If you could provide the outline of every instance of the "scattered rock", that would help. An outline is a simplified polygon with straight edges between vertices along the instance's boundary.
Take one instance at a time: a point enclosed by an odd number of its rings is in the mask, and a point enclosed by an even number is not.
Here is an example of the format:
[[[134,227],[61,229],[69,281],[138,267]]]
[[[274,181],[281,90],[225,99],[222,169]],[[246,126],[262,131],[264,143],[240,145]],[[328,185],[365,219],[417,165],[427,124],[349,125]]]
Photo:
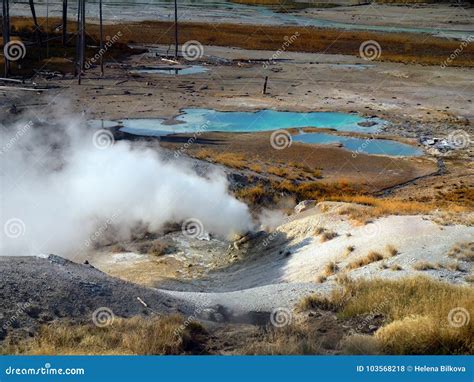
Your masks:
[[[300,213],[309,209],[315,206],[316,201],[314,200],[304,200],[294,207],[294,208],[295,213]]]

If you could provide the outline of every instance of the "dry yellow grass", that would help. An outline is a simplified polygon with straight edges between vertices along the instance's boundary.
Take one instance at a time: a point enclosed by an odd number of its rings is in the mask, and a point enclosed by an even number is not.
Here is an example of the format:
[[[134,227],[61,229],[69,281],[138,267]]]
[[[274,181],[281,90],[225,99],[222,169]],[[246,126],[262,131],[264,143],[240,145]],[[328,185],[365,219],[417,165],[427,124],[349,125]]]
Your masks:
[[[282,167],[271,166],[267,168],[267,172],[270,174],[277,175],[275,176],[285,177],[289,174],[287,169],[286,171],[286,169]]]
[[[367,265],[384,259],[383,255],[375,251],[371,251],[368,255],[362,258],[357,259],[351,262],[347,265],[347,269],[356,269]]]
[[[342,340],[341,343],[342,352],[345,354],[356,355],[374,355],[381,354],[382,350],[380,342],[373,336],[367,335],[355,334],[350,336],[349,336]]]
[[[413,265],[413,269],[420,271],[431,270],[437,269],[440,268],[439,265],[436,265],[425,261],[421,261]]]
[[[316,283],[324,283],[327,279],[327,277],[323,275],[318,275],[316,278]]]
[[[91,323],[85,324],[60,323],[43,326],[34,338],[17,343],[9,343],[2,349],[1,353],[10,354],[53,355],[78,354],[82,355],[101,354],[141,355],[174,354],[199,353],[202,343],[205,339],[205,332],[202,326],[194,322],[184,325],[183,317],[176,315],[171,316],[142,318],[138,317],[127,319],[116,318],[111,325],[100,328]]]
[[[240,169],[245,167],[247,163],[247,160],[246,160],[244,155],[240,154],[233,153],[229,153],[223,152],[225,153],[216,153],[210,158],[215,162],[224,165],[228,167]]]
[[[383,280],[355,281],[346,285],[346,297],[344,307],[341,311],[341,317],[347,317],[376,312],[384,315],[390,323],[377,331],[375,336],[380,342],[385,352],[389,354],[448,354],[469,353],[474,350],[474,325],[472,319],[468,320],[474,313],[474,289],[470,287],[456,286],[423,277],[412,278],[393,281]]]
[[[319,344],[320,338],[320,333],[304,323],[295,323],[281,328],[271,329],[262,339],[251,341],[243,350],[243,354],[252,355],[293,355],[316,354],[320,352],[320,348]]]
[[[389,256],[395,256],[399,253],[395,246],[394,246],[390,244],[385,247],[387,248],[385,248],[388,253]]]
[[[388,354],[471,354],[474,350],[474,324],[472,318],[474,311],[474,288],[449,284],[424,277],[414,277],[397,280],[346,280],[343,284],[344,291],[339,290],[328,297],[313,294],[302,299],[297,307],[301,310],[322,309],[337,311],[340,319],[350,319],[354,316],[380,314],[385,317],[386,324],[379,328],[372,339],[356,338],[344,346],[351,349],[351,354],[361,354],[354,351],[354,346],[361,342],[370,341],[358,346],[369,350],[379,349]]]
[[[430,203],[424,203],[395,199],[380,198],[364,195],[346,195],[333,199],[335,198],[330,199],[344,202],[360,204],[372,208],[358,208],[354,206],[341,212],[348,214],[350,218],[364,223],[376,218],[389,215],[406,215],[427,214],[441,206]]]
[[[321,236],[320,240],[321,242],[325,242],[333,239],[339,235],[335,232],[331,231],[324,231]]]
[[[264,170],[263,169],[261,165],[257,164],[252,164],[248,166],[249,169],[255,172],[260,173]]]
[[[262,184],[258,184],[255,186],[241,189],[236,192],[236,196],[240,199],[241,199],[250,204],[258,204],[262,201],[266,194],[265,189]]]
[[[344,182],[326,183],[313,181],[300,183],[296,183],[287,180],[279,183],[275,182],[272,185],[273,190],[279,193],[282,192],[295,196],[297,201],[308,200],[336,200],[345,196],[346,195],[355,195],[358,191],[357,187],[351,184]]]
[[[344,256],[348,256],[350,254],[355,250],[355,246],[351,245],[349,246],[347,246],[345,251]]]
[[[329,297],[314,293],[304,297],[299,302],[296,306],[296,310],[300,311],[317,310],[315,309],[331,310],[335,311],[341,308],[341,304],[344,300],[344,291],[340,289],[335,289]]]
[[[281,26],[259,25],[257,34],[255,25],[219,23],[219,34],[215,32],[207,23],[182,22],[180,26],[180,45],[190,40],[198,40],[204,45],[232,46],[248,49],[278,50],[286,37],[298,33],[298,38],[286,48],[290,51],[315,52],[324,52],[328,54],[350,54],[359,56],[359,49],[361,42],[369,40],[377,40],[384,49],[380,59],[408,63],[419,63],[435,65],[441,65],[452,52],[459,48],[459,42],[446,39],[423,35],[402,33],[384,33],[365,31],[343,30],[324,28],[313,28],[293,26]],[[145,21],[143,22],[116,23],[105,25],[105,34],[112,36],[120,32],[124,33],[121,41],[125,42],[169,44],[174,42],[173,23],[165,21]],[[468,45],[452,64],[456,66],[473,66],[472,61],[474,49]],[[16,27],[27,27],[32,31],[32,23],[31,18],[12,17],[12,25]],[[91,40],[99,37],[99,25],[87,23],[87,30]],[[49,34],[56,34],[54,27],[61,24],[60,18],[49,17]],[[47,24],[41,16],[38,20],[44,31]],[[73,33],[74,25],[70,22],[70,32]],[[266,36],[272,36],[271,40]]]
[[[458,260],[467,261],[471,262],[474,261],[474,242],[466,242],[464,243],[459,243],[452,247],[448,254],[448,256],[457,258]]]
[[[327,277],[328,277],[335,274],[339,269],[338,265],[334,262],[329,262],[323,267],[322,276]]]

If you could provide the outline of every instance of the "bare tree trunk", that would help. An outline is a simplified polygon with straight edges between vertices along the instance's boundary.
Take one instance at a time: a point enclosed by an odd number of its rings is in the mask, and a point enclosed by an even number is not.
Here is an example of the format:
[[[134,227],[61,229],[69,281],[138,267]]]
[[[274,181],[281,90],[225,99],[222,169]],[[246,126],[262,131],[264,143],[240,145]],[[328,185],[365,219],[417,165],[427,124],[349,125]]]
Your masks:
[[[81,74],[83,74],[85,70],[85,48],[86,44],[85,29],[85,11],[86,7],[85,6],[85,1],[87,0],[81,0],[81,28],[80,49],[80,70]]]
[[[41,59],[41,55],[42,39],[40,26],[39,26],[37,18],[35,9],[34,0],[29,0],[29,4],[33,19],[35,27],[35,31],[37,42],[37,46],[38,44],[39,51],[38,56],[39,54],[39,59]]]
[[[81,65],[81,38],[82,34],[81,29],[81,23],[82,19],[81,15],[82,11],[82,0],[78,0],[77,5],[77,17],[76,40],[76,44],[75,67],[75,76],[78,76],[78,82],[80,85]]]
[[[175,36],[175,60],[179,59],[178,58],[178,15],[177,0],[174,0],[174,18]]]
[[[67,0],[63,0],[62,7],[63,5],[62,14],[62,22],[63,26],[62,35],[62,42],[64,47],[66,47],[67,43],[67,10],[68,2]]]
[[[4,48],[10,41],[10,33],[9,35],[10,30],[9,7],[9,0],[3,0],[2,3],[2,17],[3,31],[2,29],[3,37],[3,42]],[[8,78],[10,71],[10,63],[6,55],[4,57],[4,76]]]
[[[99,8],[100,28],[100,66],[101,76],[104,76],[104,72],[103,57],[104,54],[103,49],[104,45],[103,44],[103,19],[102,4],[102,0],[99,0]]]

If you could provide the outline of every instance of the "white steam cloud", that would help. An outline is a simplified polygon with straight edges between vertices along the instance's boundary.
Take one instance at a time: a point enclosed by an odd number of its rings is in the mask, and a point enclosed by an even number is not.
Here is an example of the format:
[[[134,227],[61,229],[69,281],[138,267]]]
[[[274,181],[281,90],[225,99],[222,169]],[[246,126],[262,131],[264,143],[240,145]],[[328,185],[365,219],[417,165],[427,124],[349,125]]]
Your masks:
[[[251,229],[252,224],[248,208],[229,194],[225,175],[217,172],[207,174],[205,178],[196,174],[184,161],[168,160],[158,151],[136,143],[132,144],[126,141],[118,141],[110,145],[95,134],[95,130],[86,127],[84,120],[76,116],[67,116],[56,111],[49,111],[48,122],[25,119],[1,128],[0,160],[1,204],[0,214],[1,228],[0,255],[30,255],[42,253],[54,253],[67,256],[88,246],[105,232],[112,231],[116,240],[128,239],[137,226],[155,233],[167,223],[180,223],[188,219],[197,219],[208,232],[225,237]]]

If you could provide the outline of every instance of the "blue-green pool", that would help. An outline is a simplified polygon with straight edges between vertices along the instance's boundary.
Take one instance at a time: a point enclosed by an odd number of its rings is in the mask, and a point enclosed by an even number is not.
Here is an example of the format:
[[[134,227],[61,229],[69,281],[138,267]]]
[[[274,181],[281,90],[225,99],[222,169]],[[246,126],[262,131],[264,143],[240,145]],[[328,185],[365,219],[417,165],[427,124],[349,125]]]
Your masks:
[[[347,131],[371,133],[380,129],[385,122],[379,119],[362,117],[356,114],[332,112],[291,112],[287,111],[263,110],[255,112],[226,112],[209,109],[183,109],[181,114],[176,117],[173,124],[163,119],[125,119],[117,122],[122,126],[121,130],[132,134],[152,136],[160,136],[177,133],[190,133],[207,131],[230,132],[254,132],[293,128],[312,127],[334,129],[340,131]],[[375,125],[363,127],[358,124],[369,121]]]
[[[357,114],[333,112],[296,112],[269,110],[262,110],[254,112],[226,112],[209,109],[196,109],[183,109],[179,115],[170,120],[160,118],[126,119],[115,121],[90,121],[91,126],[100,128],[117,127],[122,131],[131,134],[143,136],[163,136],[181,133],[228,132],[237,132],[246,133],[305,127],[328,128],[339,131],[354,132],[370,134],[377,133],[387,122],[377,118],[366,118]],[[423,154],[422,150],[412,146],[394,141],[381,139],[365,139],[333,135],[326,133],[301,133],[292,137],[295,142],[322,144],[341,143],[345,149],[360,153],[396,156],[418,156]]]
[[[393,156],[421,156],[424,152],[417,147],[391,140],[372,138],[360,138],[340,136],[323,133],[303,133],[292,137],[294,142],[299,142],[317,144],[335,144],[340,143],[346,149],[351,151],[356,154],[359,153]]]

